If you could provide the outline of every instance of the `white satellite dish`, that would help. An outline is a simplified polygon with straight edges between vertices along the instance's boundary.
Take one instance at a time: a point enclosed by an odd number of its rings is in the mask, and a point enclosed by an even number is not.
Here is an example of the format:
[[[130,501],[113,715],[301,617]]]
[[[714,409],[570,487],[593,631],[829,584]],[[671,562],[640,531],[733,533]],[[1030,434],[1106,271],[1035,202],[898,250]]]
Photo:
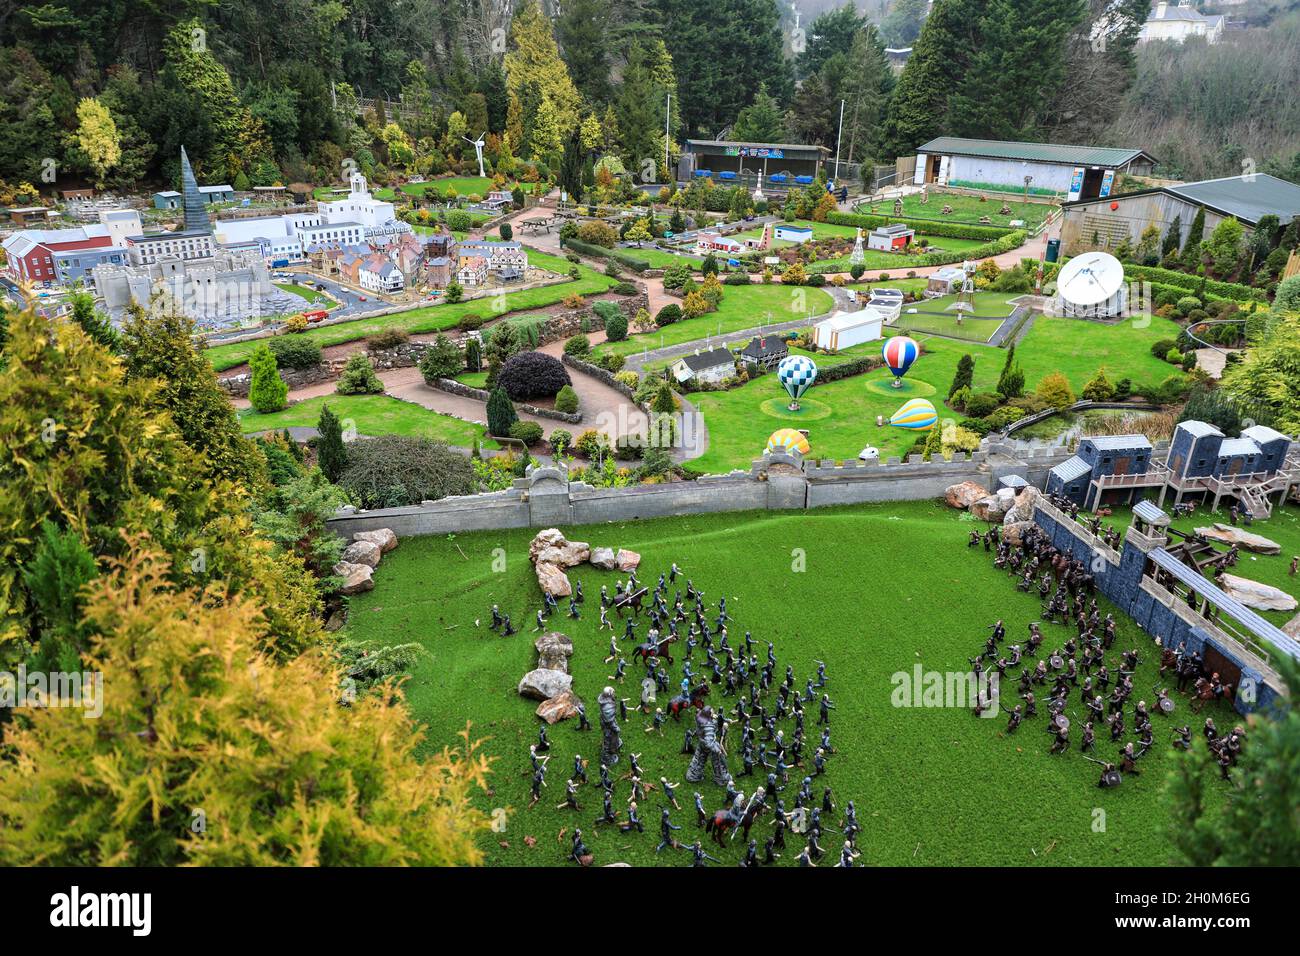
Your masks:
[[[1113,256],[1103,252],[1094,251],[1084,253],[1069,260],[1061,269],[1057,279],[1057,292],[1063,306],[1073,311],[1080,310],[1087,311],[1104,304],[1122,293],[1124,284],[1124,266]]]

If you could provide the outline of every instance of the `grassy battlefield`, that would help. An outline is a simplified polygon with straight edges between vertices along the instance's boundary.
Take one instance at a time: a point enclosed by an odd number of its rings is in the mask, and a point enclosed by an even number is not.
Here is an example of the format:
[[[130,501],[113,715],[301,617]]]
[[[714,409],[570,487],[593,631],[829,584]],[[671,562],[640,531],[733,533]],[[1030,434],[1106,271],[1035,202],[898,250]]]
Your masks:
[[[1118,790],[1097,789],[1098,767],[1079,755],[1077,732],[1070,752],[1052,757],[1042,714],[1008,736],[1005,717],[975,718],[966,701],[948,700],[954,706],[898,706],[918,667],[923,674],[967,673],[994,620],[1002,618],[1013,641],[1042,616],[1038,597],[1021,593],[982,549],[965,547],[973,519],[932,501],[791,512],[730,513],[562,529],[570,539],[641,552],[640,580],[650,588],[674,560],[703,593],[712,617],[725,594],[733,647],[751,630],[761,660],[769,640],[775,645],[778,683],[790,663],[800,692],[821,659],[828,668],[833,756],[813,790],[819,804],[823,785],[832,787],[837,811],[825,817],[822,845],[834,859],[845,801],[856,801],[863,863],[882,865],[1159,865],[1173,860],[1163,783],[1174,763],[1171,727],[1200,720],[1180,696],[1173,717],[1155,716],[1155,746]],[[529,745],[537,740],[536,704],[516,694],[517,680],[536,663],[534,620],[541,597],[526,551],[533,531],[525,529],[407,539],[383,561],[374,591],[353,598],[349,637],[419,644],[425,652],[405,685],[410,708],[427,729],[426,750],[454,744],[468,721],[494,760],[491,791],[480,804],[505,824],[483,841],[489,864],[520,866],[562,864],[573,826],[581,827],[598,863],[686,865],[690,854],[669,849],[657,854],[660,793],[655,790],[640,806],[645,834],[593,825],[602,808],[597,768],[599,729],[579,733],[572,719],[549,728],[551,758],[541,801],[529,810]],[[646,732],[652,720],[635,712],[642,670],[631,662],[617,696],[630,698],[623,753],[637,752],[647,782],[681,783],[672,817],[685,844],[706,837],[696,826],[691,793],[698,788],[710,813],[720,807],[723,794],[708,778],[699,786],[684,782],[683,724],[667,720],[663,734]],[[598,593],[620,576],[584,565],[569,571],[587,595],[580,621],[558,613],[547,625],[572,637],[574,687],[596,723],[595,697],[615,672],[607,657],[610,631],[598,631]],[[1300,546],[1300,521],[1289,507],[1256,529],[1283,542],[1282,556],[1247,558],[1250,575],[1296,591],[1285,565]],[[1134,679],[1135,697],[1153,699],[1158,663],[1149,638],[1119,612],[1115,650],[1138,648],[1144,659]],[[559,808],[575,754],[588,759],[592,783],[580,787],[580,812]],[[511,615],[520,633],[503,638],[486,627],[493,602]],[[708,852],[734,866],[745,849],[740,837]],[[1216,769],[1204,766],[1213,814],[1223,803]],[[816,703],[806,705],[808,742],[814,746],[820,737]],[[1062,643],[1074,628],[1045,624],[1046,647]],[[792,864],[804,840],[789,834],[781,864]],[[1099,732],[1096,755],[1111,760],[1119,747]],[[614,805],[623,817],[631,784],[618,780]],[[676,643],[671,678],[675,694],[685,645]],[[790,809],[802,773],[795,770],[782,797]],[[732,728],[729,767],[738,773],[738,729]],[[769,813],[753,830],[761,848],[771,830]],[[710,701],[730,708],[735,702],[713,686]],[[738,777],[747,794],[765,778]],[[1077,691],[1069,708],[1082,725]],[[700,673],[704,654],[697,647],[693,666]],[[1221,725],[1234,716],[1210,710]],[[1178,522],[1189,527],[1207,516]]]

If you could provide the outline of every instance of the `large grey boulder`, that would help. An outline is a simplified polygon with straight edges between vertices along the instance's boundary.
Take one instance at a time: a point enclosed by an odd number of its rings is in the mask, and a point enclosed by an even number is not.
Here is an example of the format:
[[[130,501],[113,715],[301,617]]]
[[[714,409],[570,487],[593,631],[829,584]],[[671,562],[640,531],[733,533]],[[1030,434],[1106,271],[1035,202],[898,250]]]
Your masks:
[[[1242,528],[1222,523],[1216,523],[1211,527],[1197,527],[1195,531],[1209,539],[1230,545],[1234,544],[1242,549],[1263,554],[1275,555],[1280,553],[1282,547],[1276,542],[1263,536],[1247,531]]]
[[[1014,502],[1003,518],[1004,525],[1026,522],[1032,522],[1035,503],[1042,497],[1041,493],[1037,488],[1030,486],[1025,488],[1014,498]]]
[[[1011,502],[1006,497],[998,495],[990,495],[973,502],[970,507],[970,513],[979,520],[1000,523],[1011,506]]]
[[[593,566],[605,571],[614,571],[617,567],[617,562],[615,553],[612,548],[604,547],[591,548],[589,563]]]
[[[1298,603],[1293,596],[1273,586],[1225,573],[1216,580],[1228,595],[1246,606],[1258,610],[1275,611],[1291,611],[1297,609]]]
[[[371,541],[361,540],[348,545],[341,557],[342,562],[350,564],[361,564],[373,569],[378,566],[382,557],[382,552],[379,545]]]
[[[395,549],[398,544],[397,536],[391,529],[383,528],[370,531],[359,531],[354,533],[353,542],[367,541],[379,546],[381,553],[386,554]]]
[[[518,686],[518,693],[522,696],[538,700],[548,700],[571,689],[572,677],[563,671],[543,668],[537,668],[525,674],[521,679]]]
[[[977,501],[987,496],[989,492],[985,487],[974,481],[967,481],[948,486],[945,490],[945,501],[949,507],[961,510],[966,510]]]
[[[536,564],[547,563],[555,564],[563,568],[573,567],[586,561],[590,555],[590,545],[585,542],[569,542],[558,529],[550,528],[539,532],[530,543],[529,556],[531,561]]]
[[[548,724],[552,725],[562,720],[576,716],[581,701],[570,688],[540,703],[536,710],[536,715]]]
[[[535,567],[535,571],[539,585],[544,592],[554,597],[566,597],[572,595],[572,586],[564,570],[558,565],[547,562],[539,562]]]
[[[568,662],[573,653],[573,644],[571,639],[561,632],[551,631],[542,635],[534,642],[538,655],[538,667],[544,669],[551,669],[568,673]]]
[[[334,574],[342,579],[340,593],[344,595],[353,595],[372,590],[374,586],[371,567],[363,564],[355,564],[341,561],[333,567]]]

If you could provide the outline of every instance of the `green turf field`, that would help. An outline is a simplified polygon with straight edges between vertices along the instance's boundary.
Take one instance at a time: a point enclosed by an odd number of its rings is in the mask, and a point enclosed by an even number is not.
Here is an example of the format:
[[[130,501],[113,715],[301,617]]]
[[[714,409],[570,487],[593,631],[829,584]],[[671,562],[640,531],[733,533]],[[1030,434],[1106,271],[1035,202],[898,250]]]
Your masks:
[[[917,265],[920,256],[907,256],[864,248],[864,267],[869,270],[896,269],[904,271]],[[925,235],[919,231],[916,238],[929,240],[931,252],[964,252],[985,245],[987,240],[958,239]],[[820,239],[836,237],[850,239],[856,236],[857,227],[802,220],[797,220],[794,224],[812,228],[814,239]],[[850,266],[848,254],[841,257],[814,261],[806,267],[812,272],[847,272]],[[763,229],[759,227],[738,233],[733,237],[739,239],[760,237]],[[795,245],[788,240],[773,240],[773,248],[780,249]]]
[[[1169,727],[1191,716],[1182,698],[1173,719],[1154,717],[1156,745],[1118,791],[1097,789],[1098,768],[1076,751],[1052,757],[1042,715],[1007,737],[1005,718],[980,719],[958,706],[895,707],[896,674],[965,672],[997,617],[1017,640],[1040,615],[1038,598],[1020,593],[982,550],[964,546],[970,519],[937,504],[919,502],[784,513],[729,513],[564,529],[570,538],[641,552],[640,580],[651,586],[674,560],[704,593],[715,615],[718,596],[726,595],[733,647],[752,629],[760,659],[773,640],[780,675],[792,664],[799,691],[822,659],[828,667],[833,757],[814,794],[831,785],[837,809],[824,820],[823,846],[833,854],[844,801],[856,801],[863,863],[879,865],[1160,865],[1171,861],[1162,781],[1172,764]],[[599,752],[599,731],[578,732],[572,720],[550,727],[551,758],[543,800],[529,810],[527,746],[537,737],[536,704],[516,695],[519,677],[535,665],[533,618],[541,597],[526,553],[533,529],[405,538],[378,568],[374,591],[354,598],[347,636],[389,642],[418,641],[429,652],[406,684],[409,707],[427,727],[426,753],[454,743],[467,721],[493,757],[492,792],[478,798],[484,810],[505,808],[505,827],[482,841],[490,863],[501,865],[562,865],[573,826],[580,826],[597,863],[686,865],[691,857],[677,850],[655,854],[660,803],[656,792],[641,805],[644,835],[593,825],[601,805],[595,765],[580,793],[581,812],[558,810],[575,753],[593,759]],[[720,806],[722,792],[711,784],[685,784],[686,757],[680,754],[684,725],[669,721],[663,736],[645,732],[650,720],[632,712],[622,726],[625,753],[637,752],[647,780],[681,783],[673,819],[687,843],[704,836],[695,826],[690,793],[698,788],[710,813]],[[583,565],[572,573],[588,595],[580,622],[558,614],[550,624],[573,638],[575,687],[595,722],[595,698],[614,670],[605,663],[610,632],[597,633],[596,595],[619,576]],[[1133,683],[1145,694],[1156,682],[1156,663],[1147,637],[1119,614],[1118,650],[1137,646],[1145,656]],[[481,626],[494,602],[513,617],[521,632],[506,639]],[[739,838],[711,854],[734,867],[744,850]],[[1216,770],[1205,767],[1212,814],[1223,792]],[[615,808],[625,810],[630,784],[617,781]],[[807,709],[807,736],[819,740],[815,705]],[[635,667],[618,695],[637,699]],[[803,841],[791,838],[781,864],[790,865]],[[1049,645],[1065,639],[1066,627],[1046,626]],[[1098,753],[1112,758],[1118,747],[1099,734]],[[770,832],[770,814],[754,829],[760,845]],[[675,645],[674,685],[680,678],[681,645]],[[763,778],[738,778],[747,793]]]
[[[958,322],[958,314],[950,308],[960,298],[955,294],[904,305],[895,327],[912,333],[933,334],[975,342],[986,343],[997,331],[1003,322],[1014,310],[1016,301],[1023,297],[1020,293],[977,292],[974,299],[974,312],[966,313]]]
[[[421,406],[384,395],[339,395],[335,394],[303,400],[279,412],[262,414],[250,409],[240,411],[241,428],[246,433],[300,426],[316,427],[323,406],[328,405],[341,420],[353,422],[357,434],[373,437],[388,434],[425,437],[462,447],[471,447],[476,440],[483,442],[486,435],[485,427],[427,409]]]
[[[878,385],[893,378],[885,369],[815,387],[807,394],[832,408],[832,414],[808,425],[813,457],[832,459],[855,458],[865,445],[875,446],[884,458],[907,453],[919,433],[874,423],[878,414],[887,420],[908,397],[929,397],[940,411],[940,419],[964,417],[943,405],[961,356],[967,352],[975,358],[974,390],[987,391],[994,389],[1007,353],[1000,348],[914,334],[926,350],[904,377],[935,390],[925,396],[883,390]],[[1032,390],[1048,372],[1062,371],[1077,393],[1103,364],[1112,382],[1130,377],[1135,389],[1159,383],[1177,370],[1150,355],[1150,343],[1177,335],[1174,323],[1160,318],[1142,319],[1113,326],[1070,319],[1040,317],[1015,352],[1026,373],[1026,388]],[[786,394],[774,375],[765,375],[731,391],[697,393],[690,398],[703,415],[709,432],[709,450],[690,464],[701,471],[723,473],[733,468],[745,468],[764,449],[768,436],[779,427],[802,427],[762,412],[763,403]],[[878,354],[882,344],[876,341],[845,350],[840,357]]]
[[[989,216],[992,226],[1006,226],[1011,220],[1024,220],[1029,227],[1035,227],[1058,207],[1049,202],[1025,202],[1009,193],[989,192],[987,201],[981,202],[979,196],[944,192],[931,187],[928,202],[922,205],[920,193],[903,197],[903,217],[973,224],[979,224],[980,217]],[[894,212],[894,200],[876,203],[873,210],[864,204],[857,209],[858,213],[893,216]],[[1004,201],[1011,207],[1011,214],[1003,216],[999,212]],[[941,211],[944,205],[952,205],[953,213],[945,217]]]
[[[831,311],[835,305],[832,297],[826,290],[807,287],[792,287],[775,284],[766,285],[754,283],[747,286],[726,286],[718,310],[693,319],[685,319],[649,333],[630,335],[628,339],[618,342],[601,344],[594,350],[599,354],[614,353],[627,355],[647,349],[654,349],[742,330],[814,317]]]

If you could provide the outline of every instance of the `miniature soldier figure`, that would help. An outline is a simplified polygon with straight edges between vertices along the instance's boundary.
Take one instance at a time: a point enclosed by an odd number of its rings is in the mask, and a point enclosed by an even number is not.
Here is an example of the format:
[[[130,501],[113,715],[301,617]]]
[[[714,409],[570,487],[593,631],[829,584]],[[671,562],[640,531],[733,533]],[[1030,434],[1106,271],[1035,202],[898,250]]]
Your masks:
[[[602,733],[601,763],[610,767],[618,762],[622,743],[619,724],[616,719],[616,700],[612,687],[606,686],[598,697],[599,714]]]
[[[573,619],[580,619],[580,614],[577,603],[574,597],[571,596],[569,600],[569,605],[568,616]]]
[[[818,724],[829,724],[829,712],[835,706],[830,700],[828,695],[823,694],[820,704],[820,710]]]
[[[619,825],[621,832],[627,833],[633,830],[644,833],[644,826],[638,815],[637,804],[634,800],[629,805],[627,821]]]
[[[587,717],[585,706],[582,702],[578,702],[576,706],[578,721],[577,730],[582,731],[590,730],[591,726]]]
[[[601,816],[595,822],[597,825],[605,823],[613,824],[618,822],[617,814],[614,812],[612,801],[612,794],[610,790],[605,790],[603,796],[603,811]]]
[[[714,783],[719,786],[727,786],[731,778],[726,766],[725,753],[718,739],[712,708],[704,706],[699,711],[696,717],[696,737],[693,755],[686,774],[686,780],[695,783],[702,781],[706,764],[711,765]]]
[[[703,850],[702,843],[697,840],[693,845],[684,848],[691,852],[693,856],[691,867],[706,867],[709,860],[716,863],[720,861],[710,856]]]
[[[503,621],[503,628],[504,626],[503,635],[506,636],[510,636],[516,633],[516,629],[512,625],[511,619],[509,614],[505,614]]]
[[[533,774],[531,788],[531,798],[529,808],[533,806],[540,800],[541,792],[541,788],[546,785],[544,779],[545,769],[544,765]]]
[[[581,809],[577,801],[577,786],[574,780],[571,778],[566,781],[566,793],[565,800],[561,804],[557,805],[556,809],[561,809],[568,808],[577,811]]]
[[[697,826],[703,827],[707,821],[708,817],[704,808],[701,795],[698,791],[693,793],[694,808],[697,816]]]
[[[755,868],[760,865],[757,854],[757,840],[750,840],[747,847],[745,854],[739,865],[742,867]]]
[[[665,806],[661,811],[660,831],[661,840],[656,849],[656,854],[666,847],[678,849],[678,843],[672,832],[682,828],[672,823],[669,809]]]
[[[536,613],[536,625],[535,630],[540,631],[544,630],[546,625],[544,615],[542,610],[538,609]]]
[[[848,868],[853,866],[853,861],[860,855],[847,840],[845,841],[838,861],[835,867]]]
[[[568,858],[586,867],[591,861],[592,855],[590,850],[584,843],[582,839],[582,833],[579,828],[575,828],[572,834],[571,850]]]
[[[1086,722],[1084,725],[1080,750],[1085,753],[1092,751],[1095,744],[1095,734],[1092,722]]]
[[[550,747],[549,741],[546,734],[546,724],[539,725],[538,743],[535,745],[537,752],[545,752],[549,751]]]
[[[574,759],[574,766],[572,779],[580,781],[584,783],[588,782],[588,778],[586,769],[587,763],[579,754],[575,754]]]

